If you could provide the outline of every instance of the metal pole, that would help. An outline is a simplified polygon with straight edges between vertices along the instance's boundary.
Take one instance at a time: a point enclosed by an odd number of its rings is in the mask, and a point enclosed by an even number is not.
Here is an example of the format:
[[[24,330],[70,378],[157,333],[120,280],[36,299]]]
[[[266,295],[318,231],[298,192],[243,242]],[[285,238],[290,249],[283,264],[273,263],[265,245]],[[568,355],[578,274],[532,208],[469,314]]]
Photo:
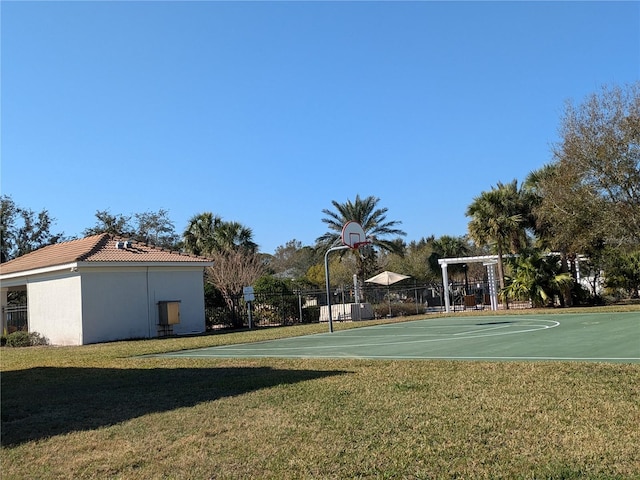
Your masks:
[[[468,281],[467,270],[468,268],[466,262],[463,266],[465,279],[465,295],[469,294],[468,293]]]
[[[361,307],[359,290],[358,279],[356,274],[353,275],[355,302],[356,320],[360,321],[361,319]]]
[[[330,290],[329,270],[328,259],[328,254],[333,251],[343,250],[351,247],[345,245],[330,248],[325,254],[324,262],[325,264],[326,293],[327,295],[328,321],[329,319],[329,332],[332,333],[333,331],[333,324],[331,307]]]

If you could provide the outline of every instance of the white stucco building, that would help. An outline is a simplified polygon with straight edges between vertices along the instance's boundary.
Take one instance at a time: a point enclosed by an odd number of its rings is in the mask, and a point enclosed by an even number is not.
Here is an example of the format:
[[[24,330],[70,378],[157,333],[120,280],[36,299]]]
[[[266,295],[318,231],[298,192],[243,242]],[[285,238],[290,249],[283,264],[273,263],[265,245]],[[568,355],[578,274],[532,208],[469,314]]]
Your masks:
[[[0,282],[3,331],[6,327],[7,294],[11,290],[26,290],[27,298],[28,330],[43,335],[54,345],[80,345],[125,339],[158,337],[163,335],[200,333],[205,331],[204,294],[204,268],[213,265],[208,259],[164,250],[143,244],[119,239],[107,234],[103,234],[48,246],[0,265]]]

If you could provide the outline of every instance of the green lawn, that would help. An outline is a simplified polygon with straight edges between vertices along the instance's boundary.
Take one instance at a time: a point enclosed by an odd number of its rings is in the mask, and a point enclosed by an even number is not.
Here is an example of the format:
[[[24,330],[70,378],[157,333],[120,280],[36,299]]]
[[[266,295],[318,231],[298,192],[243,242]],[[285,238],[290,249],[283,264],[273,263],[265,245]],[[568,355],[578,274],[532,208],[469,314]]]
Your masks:
[[[248,478],[484,478],[525,479],[640,478],[640,364],[616,363],[536,362],[493,362],[434,360],[375,360],[187,358],[137,357],[141,355],[326,331],[326,324],[186,338],[116,343],[81,347],[36,347],[25,349],[2,349],[2,479],[47,478],[197,479]],[[366,324],[336,324],[336,330],[360,326]]]

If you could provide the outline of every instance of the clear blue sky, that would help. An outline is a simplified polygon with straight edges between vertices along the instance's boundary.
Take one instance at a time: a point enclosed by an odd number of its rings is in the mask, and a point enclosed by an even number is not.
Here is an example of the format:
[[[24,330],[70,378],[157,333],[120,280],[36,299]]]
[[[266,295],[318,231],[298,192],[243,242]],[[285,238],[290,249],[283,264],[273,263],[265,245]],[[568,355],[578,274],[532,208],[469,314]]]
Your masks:
[[[270,253],[293,238],[309,246],[326,231],[321,210],[357,196],[378,196],[390,220],[400,220],[410,242],[431,235],[464,235],[467,231],[466,208],[479,193],[498,183],[519,179],[549,162],[567,100],[578,104],[604,85],[632,83],[640,78],[640,2],[73,2],[12,2],[1,2],[2,190],[19,205],[39,211],[45,207],[57,220],[54,230],[76,237],[95,224],[96,209],[124,215],[166,208],[180,233],[190,217],[206,210],[250,227],[262,252]]]

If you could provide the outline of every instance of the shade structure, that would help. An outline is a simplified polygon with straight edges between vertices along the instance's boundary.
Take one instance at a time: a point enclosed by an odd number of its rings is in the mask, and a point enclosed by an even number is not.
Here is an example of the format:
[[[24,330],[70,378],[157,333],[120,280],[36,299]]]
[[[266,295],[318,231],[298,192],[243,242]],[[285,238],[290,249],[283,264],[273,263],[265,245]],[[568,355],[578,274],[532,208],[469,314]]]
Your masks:
[[[400,274],[393,272],[387,271],[383,271],[383,272],[368,279],[364,282],[374,283],[387,286],[398,282],[405,279],[410,278],[410,276]]]
[[[391,312],[390,291],[389,286],[400,281],[405,279],[410,278],[410,276],[388,271],[383,271],[383,272],[368,279],[364,282],[379,284],[380,285],[386,285],[388,290],[388,294],[389,316],[391,316]]]

